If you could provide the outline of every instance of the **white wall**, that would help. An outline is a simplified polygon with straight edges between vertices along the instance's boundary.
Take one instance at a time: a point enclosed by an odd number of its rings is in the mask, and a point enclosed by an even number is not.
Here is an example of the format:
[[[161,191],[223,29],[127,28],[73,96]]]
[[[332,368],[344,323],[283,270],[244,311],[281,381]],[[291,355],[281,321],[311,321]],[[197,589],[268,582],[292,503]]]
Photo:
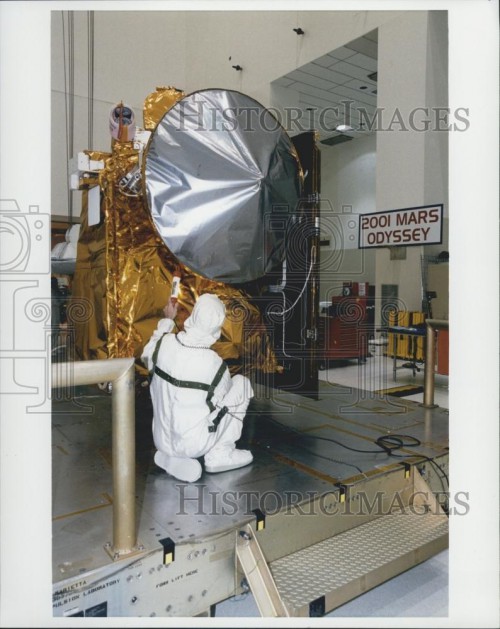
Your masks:
[[[93,149],[110,151],[110,137],[108,127],[109,112],[113,106],[122,100],[133,108],[138,126],[143,124],[143,100],[159,86],[171,85],[183,89],[186,83],[186,12],[152,12],[94,11],[95,30],[94,77],[94,120]],[[52,116],[52,214],[68,216],[66,127],[65,78],[62,13],[56,10],[52,14]],[[75,49],[75,101],[74,154],[89,147],[88,134],[88,44],[87,11],[74,11]],[[81,193],[73,191],[74,215],[79,217]],[[66,21],[64,35],[68,46],[68,29]],[[70,69],[66,61],[66,82]]]
[[[430,245],[425,248],[424,255],[436,255],[444,250],[449,251],[449,138],[446,132],[426,133],[426,139],[424,160],[425,168],[425,184],[424,199],[426,204],[432,204],[441,199],[444,205],[444,215],[443,242],[439,245]],[[426,101],[437,107],[442,107],[446,108],[449,104],[448,91],[448,24],[447,13],[443,11],[437,11],[429,14],[427,42],[426,83]]]
[[[271,81],[397,17],[401,12],[365,11],[348,12],[342,11],[201,11],[179,12],[163,11],[123,12],[95,11],[94,149],[109,150],[108,116],[110,108],[122,99],[133,107],[138,122],[142,120],[142,104],[147,95],[162,85],[171,85],[188,92],[206,88],[236,89],[251,96],[266,106],[271,106]],[[67,215],[65,101],[64,65],[61,12],[53,11],[52,19],[52,214]],[[88,148],[87,69],[87,12],[75,12],[75,152]],[[75,215],[79,214],[79,192],[74,193]],[[306,34],[299,37],[292,30],[299,25]],[[243,67],[243,72],[237,72],[231,66],[238,64]]]
[[[425,11],[392,12],[370,11],[343,12],[339,11],[281,12],[269,11],[117,12],[95,11],[94,149],[109,150],[108,116],[110,108],[122,99],[134,108],[138,124],[142,124],[142,107],[145,97],[159,85],[172,85],[187,92],[212,87],[241,90],[267,106],[279,104],[279,89],[270,87],[272,81],[376,28],[379,32],[378,103],[389,116],[396,106],[407,116],[414,106],[447,104],[446,17],[444,13],[431,16]],[[359,140],[323,150],[322,186],[323,212],[332,207],[336,222],[343,229],[329,228],[332,247],[321,251],[325,271],[321,289],[322,297],[337,291],[344,278],[375,283],[379,297],[382,283],[399,284],[402,299],[410,310],[421,308],[420,247],[407,247],[407,260],[391,261],[388,249],[360,252],[354,249],[349,217],[341,208],[352,204],[354,214],[447,201],[447,136],[410,132],[379,132],[376,139]],[[54,12],[52,19],[52,214],[67,215],[65,99],[61,12]],[[75,153],[88,147],[87,58],[87,12],[75,12]],[[80,193],[74,192],[74,214],[78,216]],[[306,34],[300,37],[292,31],[298,25]],[[243,66],[243,72],[236,72],[231,65]]]
[[[187,90],[194,90],[206,87],[220,87],[230,89],[238,89],[252,96],[266,106],[270,106],[270,82],[376,28],[381,24],[398,16],[399,12],[391,11],[254,11],[237,12],[225,11],[221,12],[198,12],[187,22],[187,34],[188,40],[186,66],[187,72]],[[305,31],[305,35],[297,36],[293,29],[299,26]],[[244,67],[240,74],[231,68],[234,63]]]
[[[341,294],[343,280],[375,283],[375,254],[373,250],[358,250],[358,238],[359,214],[375,211],[376,135],[372,135],[331,147],[321,146],[321,230],[322,238],[330,239],[330,247],[321,247],[321,301],[330,301],[332,296]]]
[[[378,50],[378,107],[383,109],[382,121],[384,129],[390,129],[396,107],[401,113],[403,120],[409,121],[412,110],[418,107],[442,107],[447,105],[447,91],[446,76],[442,76],[447,69],[447,32],[445,16],[438,14],[409,12],[379,27]],[[447,151],[448,133],[436,131],[398,130],[398,125],[392,125],[392,130],[377,131],[377,162],[376,185],[377,211],[425,205],[431,203],[447,203],[448,174]],[[391,261],[389,248],[376,249],[376,275],[377,295],[381,294],[381,284],[398,284],[402,310],[422,310],[422,296],[421,256],[428,251],[426,247],[412,246],[406,248],[406,259]],[[379,321],[379,310],[375,314]]]

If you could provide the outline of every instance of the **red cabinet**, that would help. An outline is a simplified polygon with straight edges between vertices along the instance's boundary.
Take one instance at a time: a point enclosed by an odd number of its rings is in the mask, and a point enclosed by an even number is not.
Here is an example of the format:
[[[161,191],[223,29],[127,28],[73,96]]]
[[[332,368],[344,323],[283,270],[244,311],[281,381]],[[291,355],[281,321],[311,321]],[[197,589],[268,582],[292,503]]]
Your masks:
[[[354,359],[352,358],[364,359],[368,354],[369,313],[368,297],[348,297],[333,297],[331,306],[328,315],[320,317],[319,322],[318,351],[318,360],[320,367],[327,366],[328,360]]]
[[[446,329],[439,329],[437,335],[437,373],[443,375],[449,375],[449,331]]]

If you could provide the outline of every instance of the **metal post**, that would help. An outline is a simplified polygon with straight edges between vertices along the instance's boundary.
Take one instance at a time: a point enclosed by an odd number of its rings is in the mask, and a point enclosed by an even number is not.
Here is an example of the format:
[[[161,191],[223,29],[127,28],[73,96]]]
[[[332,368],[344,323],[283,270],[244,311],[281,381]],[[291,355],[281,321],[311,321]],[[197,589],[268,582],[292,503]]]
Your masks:
[[[135,379],[134,360],[132,364],[123,374],[113,381],[112,398],[112,456],[113,478],[113,507],[114,511],[113,526],[113,550],[120,555],[129,553],[136,543],[135,518],[135,390]]]
[[[114,559],[135,552],[137,539],[135,516],[135,372],[134,358],[118,358],[105,360],[79,361],[71,363],[53,363],[52,368],[52,388],[65,387],[106,382],[112,382],[112,458],[113,480],[113,537],[112,552]]]
[[[434,379],[435,357],[435,331],[439,329],[448,329],[450,323],[446,320],[426,319],[426,345],[425,354],[424,377],[424,401],[422,405],[425,408],[435,408],[439,405],[434,404]]]

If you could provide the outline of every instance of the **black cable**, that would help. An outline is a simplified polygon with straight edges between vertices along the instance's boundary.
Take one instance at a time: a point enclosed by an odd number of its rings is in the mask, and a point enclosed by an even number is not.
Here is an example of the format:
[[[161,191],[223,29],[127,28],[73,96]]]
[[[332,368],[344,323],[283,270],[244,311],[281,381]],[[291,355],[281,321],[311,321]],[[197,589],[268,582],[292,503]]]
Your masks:
[[[390,435],[385,435],[377,438],[375,442],[381,448],[389,455],[392,455],[392,451],[405,447],[415,447],[422,444],[419,439],[408,435],[400,435],[392,434]],[[409,442],[405,442],[405,439],[410,440]]]
[[[315,456],[338,464],[355,468],[360,474],[364,474],[362,470],[355,464],[349,463],[319,454],[307,448],[301,446],[302,450],[309,452]],[[232,413],[227,409],[226,413],[241,422],[244,421]],[[282,426],[284,426],[275,420],[270,420]],[[301,436],[304,434],[297,431],[296,432]],[[292,432],[295,430],[290,427],[290,431]],[[220,406],[216,405],[216,407],[222,410]],[[257,441],[257,445],[260,445]]]
[[[349,450],[360,453],[375,454],[379,454],[385,451],[384,449],[378,450],[364,450],[353,448],[339,441],[332,438],[322,437],[314,435],[307,434],[288,426],[285,426],[280,422],[271,418],[267,418],[272,422],[280,426],[280,427],[288,429],[290,431],[295,433],[300,436],[318,440],[326,441],[334,443]]]
[[[432,459],[427,457],[426,456],[426,460],[427,460],[436,468],[441,472],[446,480],[447,485],[449,490],[449,481],[448,477],[443,468]],[[441,486],[442,486],[444,492],[446,492],[446,489],[443,483],[443,477],[438,474],[437,474],[441,482]]]
[[[444,491],[446,490],[442,482],[443,476],[449,488],[449,479],[444,469],[431,458],[427,456],[420,453],[416,453],[415,455],[430,463],[442,473],[442,477],[438,475],[441,481],[442,486]],[[406,458],[406,456],[404,455],[390,454],[393,456],[399,458]]]
[[[307,434],[291,427],[285,426],[280,422],[271,418],[267,418],[272,422],[302,437],[331,442],[349,450],[360,453],[378,454],[385,452],[388,456],[392,456],[398,458],[407,458],[407,455],[402,455],[394,454],[394,451],[404,448],[418,447],[422,443],[419,439],[410,435],[400,435],[398,434],[384,435],[377,438],[374,443],[380,447],[380,450],[364,450],[353,448],[335,439]],[[415,455],[427,461],[437,468],[446,480],[447,484],[449,488],[449,480],[447,475],[443,469],[434,460],[427,456],[416,452]]]
[[[408,435],[393,434],[380,436],[373,442],[379,446],[380,450],[364,450],[353,448],[333,438],[322,437],[315,435],[307,434],[284,424],[268,416],[267,420],[289,431],[302,438],[306,438],[334,443],[344,448],[358,453],[377,454],[385,452],[388,456],[392,456],[398,458],[407,458],[407,455],[402,455],[394,454],[394,452],[402,448],[411,448],[420,446],[421,442],[418,438]],[[447,475],[443,469],[431,458],[420,453],[415,453],[415,455],[427,461],[440,471],[449,487],[449,480]],[[354,467],[362,474],[364,473],[359,467],[353,464],[337,461],[333,458],[318,454],[311,450],[306,450],[319,458],[321,458],[345,465]],[[443,484],[442,485],[444,490],[446,491]],[[443,479],[440,477],[441,483]]]

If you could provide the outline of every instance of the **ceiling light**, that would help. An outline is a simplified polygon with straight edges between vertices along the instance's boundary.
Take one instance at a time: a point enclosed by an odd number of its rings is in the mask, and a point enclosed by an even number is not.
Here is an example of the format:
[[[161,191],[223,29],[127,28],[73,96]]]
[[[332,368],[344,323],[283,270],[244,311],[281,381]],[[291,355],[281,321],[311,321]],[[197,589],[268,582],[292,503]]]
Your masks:
[[[337,125],[335,128],[336,131],[341,132],[352,131],[353,129],[354,128],[349,125],[345,124],[339,124],[341,125]]]

